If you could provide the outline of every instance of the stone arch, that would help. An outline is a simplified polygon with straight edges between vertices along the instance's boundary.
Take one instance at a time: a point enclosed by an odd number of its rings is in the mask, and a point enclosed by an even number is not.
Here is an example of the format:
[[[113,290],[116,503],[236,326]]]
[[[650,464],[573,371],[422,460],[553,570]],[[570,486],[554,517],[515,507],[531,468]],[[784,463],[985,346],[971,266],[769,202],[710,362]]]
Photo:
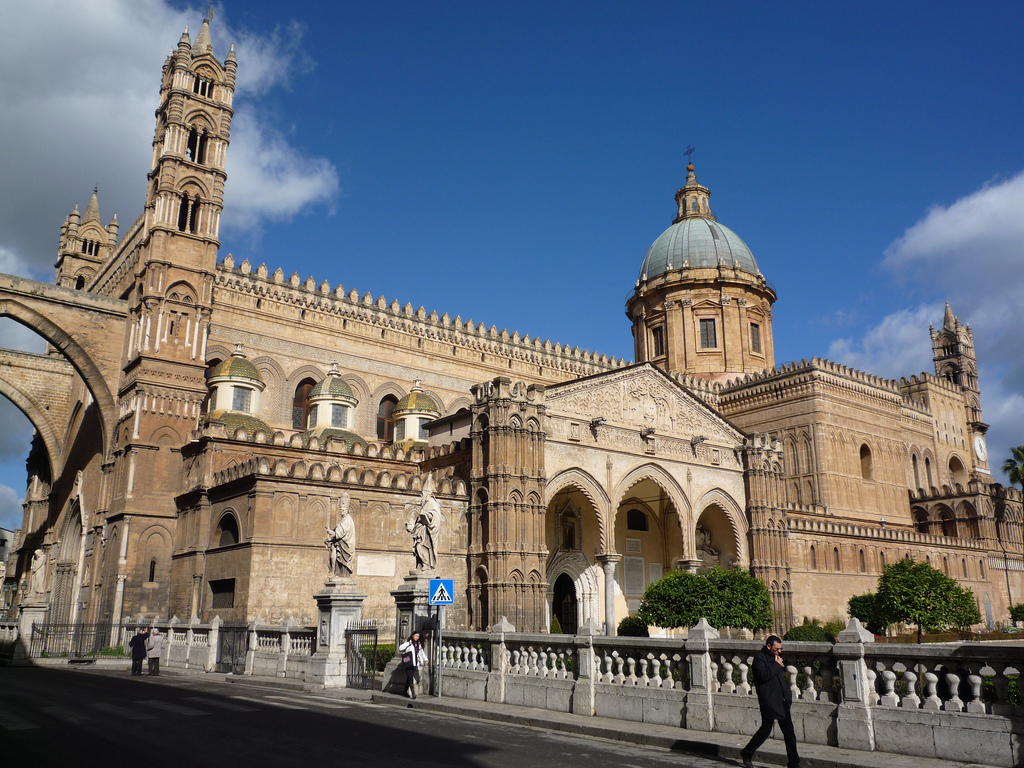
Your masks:
[[[47,451],[50,473],[50,477],[55,478],[59,476],[63,466],[63,450],[64,441],[58,433],[56,424],[51,420],[45,407],[26,397],[19,389],[0,374],[0,393],[12,403],[27,417],[39,434]]]
[[[472,401],[470,398],[463,396],[459,396],[446,406],[445,415],[452,415],[462,409],[469,411],[472,405]]]
[[[646,479],[658,485],[665,493],[673,504],[679,519],[680,529],[684,531],[688,528],[687,521],[692,510],[685,493],[672,476],[661,466],[654,464],[644,464],[632,469],[617,483],[612,495],[614,503],[609,509],[616,510],[622,504],[629,490],[639,482]],[[685,552],[688,545],[684,539],[683,546]],[[609,531],[613,526],[609,525]],[[692,538],[690,546],[692,549]]]
[[[384,397],[393,396],[398,402],[408,393],[399,386],[393,382],[387,382],[377,387],[371,394],[367,403],[366,416],[367,420],[363,434],[370,435],[375,438],[377,435],[377,426],[378,410],[380,402]]]
[[[79,577],[83,564],[86,534],[83,516],[77,495],[70,500],[64,514],[64,519],[59,529],[60,535],[51,551],[51,578],[50,621],[56,624],[65,624],[76,623],[78,616],[78,606],[81,585]]]
[[[713,488],[702,495],[694,507],[697,511],[694,516],[695,523],[699,522],[702,515],[711,508],[717,507],[722,511],[732,530],[733,537],[731,542],[736,558],[735,564],[745,568],[749,561],[745,544],[747,539],[748,527],[746,518],[741,507],[727,492],[720,488]],[[692,549],[695,532],[690,532],[690,546]],[[690,557],[696,559],[697,555],[695,550],[686,554]]]
[[[179,181],[177,185],[177,191],[188,195],[191,197],[197,195],[203,200],[209,201],[213,197],[210,191],[206,180],[195,175],[189,175]]]
[[[589,621],[601,624],[600,589],[596,566],[588,561],[582,553],[562,550],[547,562],[546,569],[547,584],[546,591],[546,603],[547,609],[546,624],[550,627],[555,580],[564,573],[572,579],[575,587],[578,606],[578,622],[581,627]]]
[[[99,425],[101,430],[100,439],[104,458],[109,456],[111,451],[112,428],[116,421],[116,404],[107,381],[99,365],[79,342],[75,331],[65,329],[53,320],[14,298],[0,299],[0,317],[8,317],[36,332],[59,351],[80,376],[93,397],[100,414]],[[111,383],[118,381],[119,371],[110,370]],[[119,369],[120,359],[112,366]],[[77,317],[71,316],[67,319],[73,322]],[[120,349],[120,339],[116,345]]]
[[[608,511],[610,507],[610,499],[600,484],[590,475],[581,469],[573,468],[559,473],[548,482],[545,488],[544,506],[549,507],[559,493],[569,487],[575,487],[587,498],[596,513],[598,522],[600,539],[603,544],[607,541],[608,517]]]
[[[260,373],[266,386],[260,398],[261,414],[265,419],[273,423],[280,422],[283,414],[282,407],[284,395],[286,375],[281,365],[273,358],[269,356],[260,356],[250,360]]]

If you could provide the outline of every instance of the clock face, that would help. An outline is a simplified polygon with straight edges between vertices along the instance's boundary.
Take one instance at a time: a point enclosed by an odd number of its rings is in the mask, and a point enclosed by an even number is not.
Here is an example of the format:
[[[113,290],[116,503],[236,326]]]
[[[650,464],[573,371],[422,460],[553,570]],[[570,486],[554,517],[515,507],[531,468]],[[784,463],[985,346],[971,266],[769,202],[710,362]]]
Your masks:
[[[980,435],[977,435],[974,440],[974,448],[977,458],[981,461],[985,461],[987,457],[987,452],[986,443],[984,437]]]

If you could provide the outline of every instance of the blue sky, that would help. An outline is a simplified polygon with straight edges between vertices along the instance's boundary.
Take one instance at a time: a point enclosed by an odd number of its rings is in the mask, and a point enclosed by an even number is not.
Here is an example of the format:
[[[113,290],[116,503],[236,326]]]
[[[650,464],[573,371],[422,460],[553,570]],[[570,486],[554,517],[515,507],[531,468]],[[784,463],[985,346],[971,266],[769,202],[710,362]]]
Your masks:
[[[779,294],[773,317],[777,362],[823,356],[891,378],[931,369],[927,324],[941,324],[943,300],[974,328],[993,465],[1024,440],[1024,368],[1016,335],[1024,294],[1024,141],[1024,6],[1020,3],[714,3],[310,3],[218,3],[212,32],[218,57],[236,43],[240,77],[229,159],[221,253],[392,299],[627,359],[634,356],[624,303],[648,246],[673,220],[673,192],[684,183],[687,145],[719,219],[743,237]],[[50,280],[60,222],[76,203],[83,208],[97,183],[105,222],[115,211],[124,228],[142,211],[161,65],[187,23],[195,35],[206,8],[161,0],[42,0],[5,10],[13,34],[0,55],[0,176],[20,181],[0,193],[0,270]],[[0,410],[0,526],[15,519],[2,496],[22,496],[29,423],[6,402]]]

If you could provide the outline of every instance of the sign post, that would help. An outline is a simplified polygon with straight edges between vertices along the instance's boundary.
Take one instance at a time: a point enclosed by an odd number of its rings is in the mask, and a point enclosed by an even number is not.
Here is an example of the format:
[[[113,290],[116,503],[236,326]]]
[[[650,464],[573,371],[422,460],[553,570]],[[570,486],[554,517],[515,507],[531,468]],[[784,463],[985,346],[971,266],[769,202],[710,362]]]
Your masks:
[[[437,628],[437,637],[434,676],[437,682],[436,687],[436,694],[439,698],[442,694],[442,677],[441,660],[442,636],[446,606],[454,603],[453,579],[430,579],[429,592],[429,605],[438,606],[439,614]]]

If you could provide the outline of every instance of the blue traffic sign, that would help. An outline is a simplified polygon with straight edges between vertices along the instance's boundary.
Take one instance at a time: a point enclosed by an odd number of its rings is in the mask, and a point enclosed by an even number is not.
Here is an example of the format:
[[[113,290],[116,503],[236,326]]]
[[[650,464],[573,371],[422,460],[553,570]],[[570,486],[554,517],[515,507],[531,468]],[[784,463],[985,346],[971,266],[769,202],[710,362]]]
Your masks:
[[[453,579],[430,579],[429,586],[429,605],[448,605],[454,603]]]

